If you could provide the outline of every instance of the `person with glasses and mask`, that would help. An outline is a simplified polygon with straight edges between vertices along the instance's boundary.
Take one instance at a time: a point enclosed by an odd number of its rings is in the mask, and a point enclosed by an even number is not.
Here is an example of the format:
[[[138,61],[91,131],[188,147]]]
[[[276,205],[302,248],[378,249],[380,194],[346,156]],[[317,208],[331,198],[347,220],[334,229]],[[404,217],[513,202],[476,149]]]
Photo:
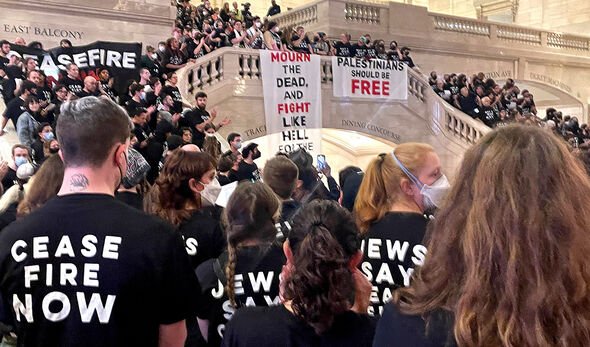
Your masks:
[[[0,261],[3,265],[3,276],[0,282],[0,291],[3,299],[2,316],[14,322],[19,346],[169,346],[182,347],[186,336],[185,318],[196,316],[196,302],[192,300],[192,293],[199,291],[199,286],[185,252],[182,239],[167,223],[149,216],[115,199],[114,192],[120,186],[127,168],[127,154],[131,129],[129,117],[122,108],[106,98],[88,97],[65,103],[57,125],[58,139],[65,168],[63,181],[57,196],[28,216],[13,223],[0,233]]]
[[[419,143],[405,143],[398,146],[390,153],[382,153],[369,164],[359,189],[354,208],[357,224],[363,237],[362,247],[363,255],[361,270],[369,279],[377,290],[369,308],[369,314],[380,317],[384,304],[390,299],[395,288],[409,286],[411,275],[415,268],[422,265],[427,251],[423,241],[428,220],[426,214],[437,208],[449,187],[449,183],[442,171],[439,157],[430,145]]]

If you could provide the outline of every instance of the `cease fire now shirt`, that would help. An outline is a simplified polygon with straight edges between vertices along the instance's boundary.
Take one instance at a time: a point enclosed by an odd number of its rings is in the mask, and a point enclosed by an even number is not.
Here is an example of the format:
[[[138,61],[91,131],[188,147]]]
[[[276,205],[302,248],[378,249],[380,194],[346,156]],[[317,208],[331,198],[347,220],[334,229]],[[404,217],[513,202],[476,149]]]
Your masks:
[[[362,272],[367,276],[373,287],[371,294],[368,312],[370,316],[381,316],[384,304],[390,300],[394,289],[410,285],[411,276],[415,268],[422,265],[426,255],[427,250],[423,243],[427,223],[427,219],[421,214],[415,213],[389,212],[382,219],[370,226],[361,243],[361,249],[363,253],[363,259],[360,266]]]
[[[74,194],[53,198],[44,206],[6,228],[0,235],[0,287],[4,311],[0,316],[13,318],[8,324],[15,324],[19,346],[37,346],[41,347],[158,346],[159,325],[181,321],[196,314],[197,306],[194,294],[200,290],[179,235],[171,226],[122,203],[111,196],[98,194]]]

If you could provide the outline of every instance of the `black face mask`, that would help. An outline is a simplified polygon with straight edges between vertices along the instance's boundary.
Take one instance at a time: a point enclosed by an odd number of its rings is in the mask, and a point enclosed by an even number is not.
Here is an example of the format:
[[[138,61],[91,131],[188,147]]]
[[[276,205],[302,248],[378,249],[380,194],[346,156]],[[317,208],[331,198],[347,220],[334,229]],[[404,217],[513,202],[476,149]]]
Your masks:
[[[51,154],[55,154],[59,152],[59,148],[50,148],[49,151]]]
[[[253,160],[257,159],[261,157],[261,155],[260,151],[257,150],[253,155]]]

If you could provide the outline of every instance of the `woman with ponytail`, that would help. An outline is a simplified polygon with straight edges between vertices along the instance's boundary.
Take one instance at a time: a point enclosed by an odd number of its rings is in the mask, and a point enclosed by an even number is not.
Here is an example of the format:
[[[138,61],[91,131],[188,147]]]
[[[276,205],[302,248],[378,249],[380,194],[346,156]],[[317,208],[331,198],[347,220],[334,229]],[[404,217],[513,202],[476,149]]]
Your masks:
[[[383,304],[391,299],[393,289],[409,285],[411,275],[415,267],[422,265],[426,252],[423,242],[427,223],[426,213],[437,207],[449,186],[448,182],[441,170],[440,160],[432,147],[426,144],[416,143],[407,143],[398,145],[392,153],[381,154],[369,164],[359,189],[354,208],[356,221],[363,236],[362,249],[364,256],[361,266],[362,271],[377,289],[374,294],[377,300],[372,300],[369,315],[380,316],[383,309]]]
[[[360,236],[350,213],[333,201],[313,201],[304,207],[294,218],[293,227],[283,248],[287,261],[283,274],[282,293],[283,305],[272,307],[245,308],[237,312],[228,325],[222,345],[228,347],[321,346],[356,347],[371,346],[375,327],[373,320],[366,315],[371,289],[371,285],[357,268],[362,256],[359,250],[360,244]]]
[[[266,306],[279,304],[279,277],[285,261],[280,244],[276,240],[277,230],[276,225],[280,216],[280,202],[271,188],[261,182],[242,182],[235,190],[229,200],[223,216],[227,240],[227,249],[219,258],[206,261],[197,268],[197,276],[202,288],[202,297],[201,309],[198,315],[200,331],[210,346],[219,346],[225,329],[225,325],[235,311],[245,306]]]

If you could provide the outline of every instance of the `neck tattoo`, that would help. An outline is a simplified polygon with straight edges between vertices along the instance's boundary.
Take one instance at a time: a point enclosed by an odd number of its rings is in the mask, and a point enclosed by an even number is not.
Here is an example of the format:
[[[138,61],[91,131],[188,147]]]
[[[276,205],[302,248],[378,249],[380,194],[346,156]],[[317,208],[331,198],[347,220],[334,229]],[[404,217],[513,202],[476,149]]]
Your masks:
[[[83,191],[87,188],[89,183],[88,179],[85,175],[81,174],[74,174],[70,179],[70,191],[77,192]]]

